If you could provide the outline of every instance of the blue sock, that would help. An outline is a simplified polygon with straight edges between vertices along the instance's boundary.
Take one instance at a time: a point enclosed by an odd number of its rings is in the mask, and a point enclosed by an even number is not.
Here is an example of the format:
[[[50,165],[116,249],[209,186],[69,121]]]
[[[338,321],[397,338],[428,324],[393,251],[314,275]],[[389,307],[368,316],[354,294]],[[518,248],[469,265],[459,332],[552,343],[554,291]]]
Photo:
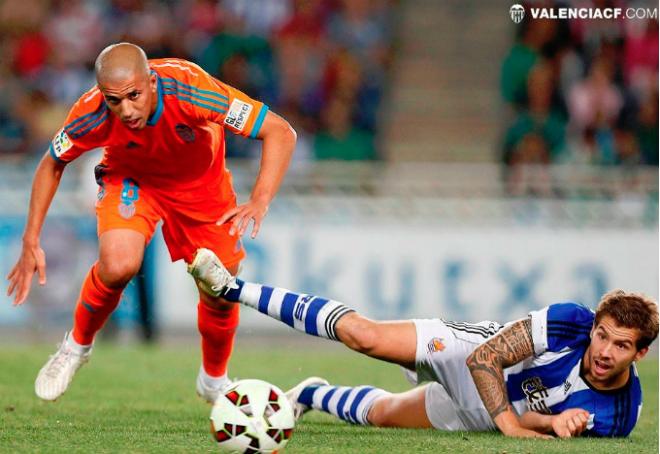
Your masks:
[[[315,336],[334,340],[338,340],[335,330],[336,324],[340,318],[354,310],[339,302],[311,295],[295,293],[285,289],[265,286],[236,279],[236,288],[228,290],[223,297],[229,301],[239,302],[286,324],[296,330]]]
[[[389,393],[381,389],[369,386],[347,387],[341,387],[329,385],[315,385],[306,387],[299,396],[298,402],[311,408],[331,414],[345,421],[355,424],[368,425],[370,424],[367,418],[369,411],[378,397],[389,394]]]

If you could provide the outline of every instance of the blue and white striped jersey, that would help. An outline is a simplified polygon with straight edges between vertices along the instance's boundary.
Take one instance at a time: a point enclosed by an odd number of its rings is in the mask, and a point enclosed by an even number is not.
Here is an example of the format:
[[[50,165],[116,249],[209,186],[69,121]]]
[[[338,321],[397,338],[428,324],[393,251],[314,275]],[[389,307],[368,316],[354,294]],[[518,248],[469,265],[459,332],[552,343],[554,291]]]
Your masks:
[[[635,426],[642,408],[642,395],[640,382],[635,365],[631,365],[630,379],[623,388],[610,391],[600,391],[595,389],[583,378],[581,370],[583,356],[590,343],[590,334],[594,319],[594,313],[584,306],[570,302],[551,305],[530,313],[535,356],[504,370],[509,399],[519,415],[529,410],[549,414],[557,414],[569,408],[582,408],[590,413],[589,423],[585,435],[608,437],[627,436]]]

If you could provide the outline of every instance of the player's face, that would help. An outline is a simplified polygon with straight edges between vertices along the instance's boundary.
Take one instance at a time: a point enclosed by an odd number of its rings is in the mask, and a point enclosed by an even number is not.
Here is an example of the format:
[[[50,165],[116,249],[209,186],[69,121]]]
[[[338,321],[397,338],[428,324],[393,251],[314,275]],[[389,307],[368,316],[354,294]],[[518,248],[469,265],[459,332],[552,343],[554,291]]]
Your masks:
[[[99,87],[105,98],[106,103],[111,111],[129,128],[135,130],[139,130],[145,127],[150,115],[154,112],[157,99],[156,91],[157,87],[156,75],[136,75],[125,80],[99,83]]]
[[[590,346],[587,352],[587,360],[585,364],[585,372],[593,385],[604,388],[622,386],[628,378],[627,373],[631,363],[640,359],[647,353],[648,347],[637,351],[636,342],[640,335],[639,330],[618,326],[614,319],[606,315],[600,320],[599,324],[592,329]]]

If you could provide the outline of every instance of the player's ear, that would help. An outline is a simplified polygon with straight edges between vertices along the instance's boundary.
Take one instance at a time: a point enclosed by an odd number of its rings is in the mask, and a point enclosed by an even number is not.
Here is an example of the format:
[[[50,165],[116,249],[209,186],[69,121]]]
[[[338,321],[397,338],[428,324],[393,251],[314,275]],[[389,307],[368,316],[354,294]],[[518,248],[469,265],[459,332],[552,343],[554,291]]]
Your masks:
[[[157,77],[155,73],[151,73],[150,76],[150,88],[153,94],[154,93],[155,94],[157,90]]]
[[[634,361],[636,361],[636,362],[642,359],[648,352],[649,349],[648,346],[637,351],[636,355],[635,353]]]

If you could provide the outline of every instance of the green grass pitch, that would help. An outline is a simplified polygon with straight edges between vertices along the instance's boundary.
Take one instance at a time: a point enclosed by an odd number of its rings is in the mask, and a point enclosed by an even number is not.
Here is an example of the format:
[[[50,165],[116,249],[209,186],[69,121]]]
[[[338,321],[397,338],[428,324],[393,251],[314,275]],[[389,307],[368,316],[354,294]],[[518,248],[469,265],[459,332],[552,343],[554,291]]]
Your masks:
[[[0,452],[216,452],[210,435],[208,417],[211,408],[195,395],[194,382],[199,365],[199,351],[196,342],[189,341],[173,345],[148,347],[99,343],[89,364],[81,370],[67,393],[55,403],[40,402],[33,393],[33,381],[41,366],[55,346],[33,346],[3,345],[0,356]],[[658,453],[658,359],[647,359],[638,364],[644,388],[644,407],[641,420],[629,438],[608,440],[584,439],[542,441],[507,439],[496,433],[443,433],[431,430],[382,429],[352,426],[320,413],[309,413],[298,425],[286,453],[418,453],[423,452],[534,453]],[[321,375],[334,384],[372,384],[393,391],[400,391],[409,388],[398,367],[362,357],[339,346],[293,334],[285,343],[239,337],[231,365],[230,376],[264,379],[286,389],[309,375]]]

